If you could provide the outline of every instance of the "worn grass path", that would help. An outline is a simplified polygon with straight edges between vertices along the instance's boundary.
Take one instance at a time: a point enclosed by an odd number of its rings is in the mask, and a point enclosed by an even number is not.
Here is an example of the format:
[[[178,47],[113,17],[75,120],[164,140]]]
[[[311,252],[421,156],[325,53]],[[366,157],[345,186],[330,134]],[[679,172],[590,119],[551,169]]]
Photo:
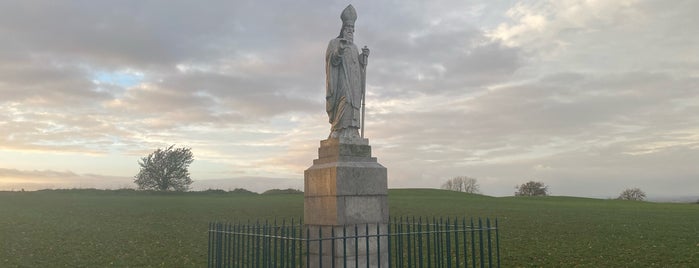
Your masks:
[[[0,192],[0,267],[201,267],[206,265],[207,226],[209,221],[240,221],[281,218],[299,218],[303,211],[303,198],[302,194],[268,195],[181,193],[177,194],[163,194],[122,191],[71,190],[73,191]],[[699,267],[699,205],[637,202],[564,197],[545,197],[541,198],[507,197],[498,198],[427,189],[389,190],[389,203],[392,216],[471,216],[498,217],[500,225],[502,261],[505,267]]]

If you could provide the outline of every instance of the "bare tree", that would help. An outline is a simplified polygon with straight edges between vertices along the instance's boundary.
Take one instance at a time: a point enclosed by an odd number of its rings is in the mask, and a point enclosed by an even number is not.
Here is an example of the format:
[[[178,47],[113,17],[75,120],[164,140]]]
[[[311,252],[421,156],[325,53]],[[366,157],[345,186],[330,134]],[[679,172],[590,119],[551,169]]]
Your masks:
[[[623,200],[641,201],[645,200],[646,196],[646,195],[641,189],[637,188],[629,188],[625,190],[619,195],[618,199]]]
[[[147,156],[142,158],[139,162],[141,168],[134,181],[138,186],[138,188],[144,190],[173,191],[186,191],[192,182],[188,169],[189,164],[193,162],[193,155],[190,148],[175,148],[173,145],[165,149],[158,149]]]
[[[442,184],[441,188],[443,189],[462,192],[469,193],[480,193],[480,187],[478,183],[477,184],[477,179],[465,176],[459,176],[448,180]]]
[[[442,184],[441,189],[449,190],[453,190],[455,189],[454,182],[452,179],[450,179],[448,180]]]
[[[469,177],[461,177],[463,182],[463,192],[468,193],[480,193],[480,186],[477,182],[477,179]]]
[[[515,196],[547,196],[548,194],[548,186],[541,182],[530,181],[526,183],[521,185],[516,186],[517,191],[515,192]]]

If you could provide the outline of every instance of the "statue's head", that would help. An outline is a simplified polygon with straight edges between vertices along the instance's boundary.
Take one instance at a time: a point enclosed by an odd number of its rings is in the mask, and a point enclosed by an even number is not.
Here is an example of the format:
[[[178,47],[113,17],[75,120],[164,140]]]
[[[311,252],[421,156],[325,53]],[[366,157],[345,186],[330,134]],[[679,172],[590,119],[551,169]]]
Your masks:
[[[357,16],[355,9],[352,5],[348,5],[342,12],[340,17],[343,23],[341,31],[339,37],[344,39],[353,40],[354,26]]]
[[[341,32],[339,37],[342,38],[352,41],[353,41],[354,26],[352,25],[343,25]]]

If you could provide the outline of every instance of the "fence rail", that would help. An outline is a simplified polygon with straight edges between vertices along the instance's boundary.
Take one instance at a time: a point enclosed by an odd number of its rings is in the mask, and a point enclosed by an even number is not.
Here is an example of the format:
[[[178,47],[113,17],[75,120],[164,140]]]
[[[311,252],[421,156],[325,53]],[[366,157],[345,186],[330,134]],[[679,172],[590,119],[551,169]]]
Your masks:
[[[304,226],[298,221],[274,221],[238,223],[210,223],[208,233],[208,267],[280,267],[285,268],[308,267],[310,262],[319,267],[429,267],[500,267],[499,229],[497,220],[465,218],[412,218],[394,218],[387,224],[369,224],[338,226]],[[331,255],[330,259],[322,258]],[[362,254],[363,258],[355,257]],[[382,250],[388,254],[381,254]]]

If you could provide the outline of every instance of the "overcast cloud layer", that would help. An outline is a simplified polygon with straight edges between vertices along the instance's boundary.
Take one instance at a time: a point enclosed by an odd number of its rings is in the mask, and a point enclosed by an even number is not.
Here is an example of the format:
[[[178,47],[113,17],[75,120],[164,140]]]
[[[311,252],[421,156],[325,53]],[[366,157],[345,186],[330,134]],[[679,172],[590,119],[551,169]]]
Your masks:
[[[545,181],[554,195],[613,197],[627,187],[641,187],[650,197],[699,195],[699,31],[699,1],[576,1],[390,1],[353,3],[359,14],[354,41],[371,49],[367,81],[367,136],[379,161],[389,169],[389,187],[437,187],[448,178],[463,175],[478,178],[485,195],[511,195],[515,185],[531,180]],[[330,129],[324,109],[324,54],[328,41],[338,34],[341,24],[339,16],[347,1],[175,1],[4,1],[0,3],[0,189],[87,187],[107,188],[132,187],[132,178],[138,171],[137,160],[154,149],[172,144],[191,147],[196,159],[190,170],[199,188],[247,188],[260,191],[273,186],[302,188],[303,171],[312,164],[320,140],[326,138]]]

